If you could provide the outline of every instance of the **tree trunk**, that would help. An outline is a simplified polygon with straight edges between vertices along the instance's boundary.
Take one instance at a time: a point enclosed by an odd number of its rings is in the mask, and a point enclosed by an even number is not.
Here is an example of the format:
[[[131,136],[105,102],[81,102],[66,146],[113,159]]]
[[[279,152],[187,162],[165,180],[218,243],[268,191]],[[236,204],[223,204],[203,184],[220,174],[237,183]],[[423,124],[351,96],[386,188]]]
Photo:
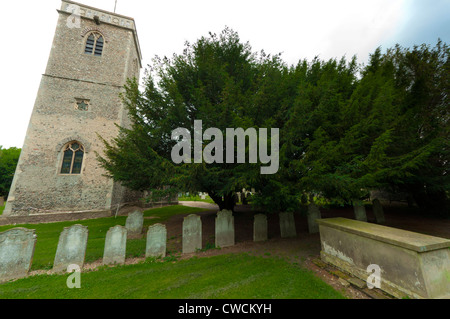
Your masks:
[[[233,193],[227,193],[222,200],[222,196],[220,196],[213,192],[208,192],[209,195],[214,202],[219,206],[219,210],[223,210],[225,209],[229,210],[234,211],[235,202],[234,198]]]

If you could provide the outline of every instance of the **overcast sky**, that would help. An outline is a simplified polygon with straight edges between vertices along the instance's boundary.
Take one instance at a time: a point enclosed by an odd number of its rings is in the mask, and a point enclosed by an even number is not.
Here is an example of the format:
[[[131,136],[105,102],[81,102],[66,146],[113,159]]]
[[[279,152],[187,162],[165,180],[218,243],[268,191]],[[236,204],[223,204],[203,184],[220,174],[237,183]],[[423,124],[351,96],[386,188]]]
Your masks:
[[[370,55],[379,45],[384,50],[398,43],[404,47],[425,43],[435,45],[438,38],[450,44],[450,0],[316,0],[312,1],[290,0],[229,0],[225,1],[205,0],[171,0],[167,1],[139,0],[118,0],[116,13],[135,18],[143,56],[143,66],[149,64],[153,56],[171,56],[174,52],[181,53],[186,40],[193,42],[210,31],[219,33],[226,25],[238,32],[242,41],[249,41],[254,51],[264,50],[268,53],[283,53],[282,58],[291,65],[302,59],[310,60],[317,55],[323,59],[357,56],[360,63],[366,63]],[[0,144],[5,148],[22,146],[42,75],[46,67],[58,16],[56,10],[62,5],[60,0],[23,0],[19,1],[3,1],[2,6],[3,32],[0,66],[2,74],[0,81],[1,98],[0,109]],[[114,11],[114,0],[79,0],[78,2],[109,11]]]

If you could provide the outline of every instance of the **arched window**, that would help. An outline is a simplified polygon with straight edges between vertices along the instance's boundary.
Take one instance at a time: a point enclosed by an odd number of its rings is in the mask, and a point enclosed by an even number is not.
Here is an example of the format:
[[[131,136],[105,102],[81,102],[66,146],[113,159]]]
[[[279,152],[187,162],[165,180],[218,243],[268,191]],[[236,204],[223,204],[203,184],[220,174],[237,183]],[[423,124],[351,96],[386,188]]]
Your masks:
[[[85,54],[93,55],[97,56],[101,56],[102,54],[103,49],[104,45],[104,39],[102,35],[100,33],[94,32],[89,35],[86,41],[85,52]]]
[[[64,149],[63,159],[61,169],[61,174],[81,174],[81,170],[83,161],[84,153],[84,147],[78,142],[75,141],[68,144]]]

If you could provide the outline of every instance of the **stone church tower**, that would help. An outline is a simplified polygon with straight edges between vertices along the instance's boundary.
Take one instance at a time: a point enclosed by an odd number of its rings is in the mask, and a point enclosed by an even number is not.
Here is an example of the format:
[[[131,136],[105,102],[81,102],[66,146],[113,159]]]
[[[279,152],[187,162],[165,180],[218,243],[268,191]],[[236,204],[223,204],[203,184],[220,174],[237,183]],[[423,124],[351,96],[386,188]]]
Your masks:
[[[38,214],[112,210],[122,203],[137,201],[141,195],[128,190],[104,176],[105,172],[99,165],[95,152],[103,155],[103,145],[97,134],[109,141],[117,136],[118,130],[115,124],[122,126],[130,126],[127,113],[119,97],[128,78],[139,77],[142,58],[135,23],[131,18],[97,9],[70,1],[63,0],[59,15],[54,38],[46,70],[43,75],[29,124],[26,137],[3,216],[24,216]]]

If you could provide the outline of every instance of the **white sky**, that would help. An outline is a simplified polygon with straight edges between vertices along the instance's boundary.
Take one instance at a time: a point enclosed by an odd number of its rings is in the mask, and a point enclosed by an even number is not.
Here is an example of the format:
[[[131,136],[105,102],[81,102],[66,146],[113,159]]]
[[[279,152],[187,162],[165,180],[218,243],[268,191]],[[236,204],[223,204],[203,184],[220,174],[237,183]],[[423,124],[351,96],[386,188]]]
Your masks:
[[[293,0],[229,0],[225,1],[205,0],[168,0],[162,1],[118,0],[117,13],[135,18],[145,65],[149,64],[153,56],[171,56],[174,52],[181,53],[186,40],[193,42],[210,31],[218,33],[227,25],[238,32],[242,41],[249,41],[255,52],[263,49],[268,53],[283,53],[282,58],[291,65],[305,58],[310,60],[317,55],[322,59],[357,56],[360,63],[365,63],[372,52],[379,46],[385,49],[398,43],[405,47],[423,43],[435,45],[438,38],[450,43],[450,0],[322,0],[309,1]],[[2,44],[0,64],[1,75],[0,82],[1,97],[0,110],[0,144],[5,148],[22,146],[42,75],[45,70],[58,17],[56,10],[61,6],[61,0],[23,0],[19,1],[3,1],[2,6],[3,18]],[[110,11],[114,11],[114,0],[78,0],[84,4]]]

